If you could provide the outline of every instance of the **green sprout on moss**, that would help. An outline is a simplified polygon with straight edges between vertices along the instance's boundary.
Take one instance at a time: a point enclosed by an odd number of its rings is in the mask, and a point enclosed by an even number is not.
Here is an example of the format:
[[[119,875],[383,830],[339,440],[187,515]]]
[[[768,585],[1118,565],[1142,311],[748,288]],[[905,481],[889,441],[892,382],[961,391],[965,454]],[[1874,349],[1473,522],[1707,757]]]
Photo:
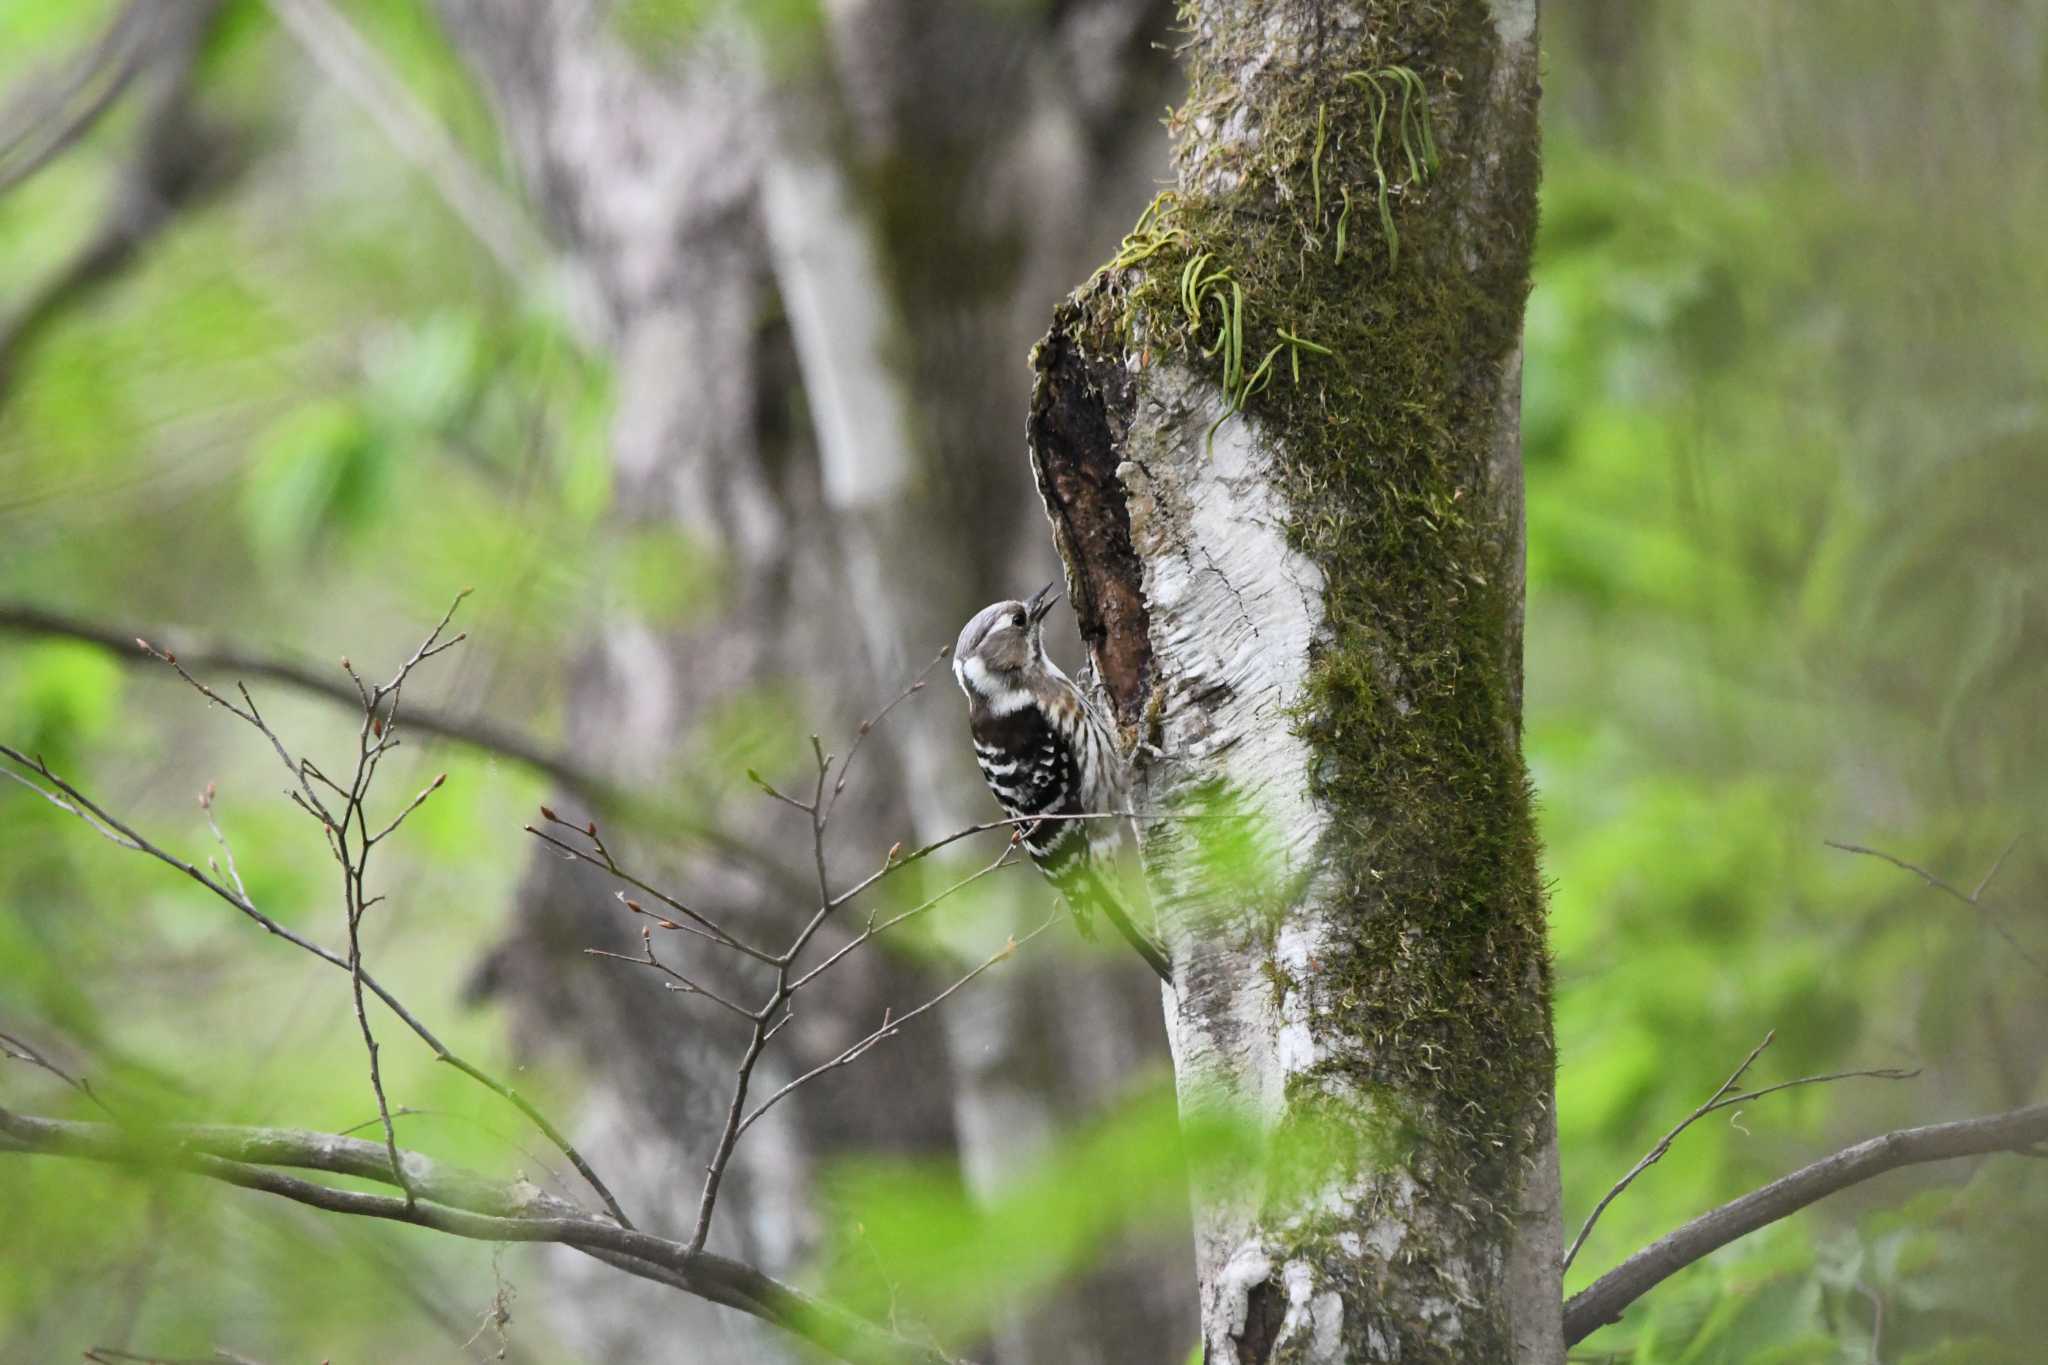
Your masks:
[[[1311,162],[1311,173],[1313,192],[1313,217],[1316,222],[1320,222],[1322,217],[1322,194],[1321,161],[1326,142],[1326,105],[1319,103],[1317,109],[1317,122]]]
[[[1331,357],[1335,350],[1301,335],[1298,325],[1273,327],[1277,339],[1253,365],[1246,361],[1246,287],[1230,265],[1221,263],[1214,252],[1199,249],[1184,221],[1190,207],[1175,190],[1155,195],[1104,269],[1114,274],[1166,255],[1179,257],[1178,298],[1184,322],[1178,333],[1203,359],[1220,360],[1226,409],[1209,430],[1210,442],[1221,425],[1269,388],[1284,350],[1291,382],[1300,386],[1302,352]],[[1397,188],[1424,183],[1441,164],[1424,80],[1415,70],[1402,64],[1346,73],[1341,79],[1367,101],[1370,135],[1365,160],[1375,182],[1376,202],[1390,270],[1398,265],[1400,238],[1391,206]],[[1309,230],[1319,232],[1325,210],[1324,159],[1338,141],[1327,103],[1317,103],[1309,166],[1312,208]],[[1355,202],[1352,185],[1335,185],[1340,206],[1335,226],[1335,264],[1342,264],[1349,241],[1349,222]],[[1407,173],[1399,185],[1386,165],[1397,149]]]
[[[1180,296],[1188,336],[1198,345],[1211,302],[1217,318],[1217,334],[1200,352],[1204,358],[1222,357],[1221,385],[1226,397],[1226,408],[1207,432],[1210,443],[1224,421],[1242,411],[1253,398],[1270,386],[1274,362],[1283,350],[1289,353],[1292,382],[1300,384],[1300,353],[1304,350],[1326,356],[1335,355],[1332,349],[1282,328],[1274,329],[1281,340],[1266,351],[1260,362],[1247,373],[1245,362],[1244,289],[1227,266],[1215,266],[1213,254],[1199,251],[1184,263],[1180,278]]]
[[[1407,66],[1391,65],[1377,70],[1346,73],[1341,79],[1363,90],[1373,105],[1372,134],[1367,156],[1376,181],[1376,198],[1383,233],[1388,245],[1390,270],[1398,263],[1399,235],[1391,210],[1391,185],[1383,157],[1389,111],[1395,112],[1396,137],[1408,170],[1407,183],[1421,185],[1440,167],[1440,154],[1435,140],[1426,87],[1418,74]],[[1343,243],[1341,217],[1336,255],[1341,262]],[[1318,158],[1321,150],[1321,113],[1319,109]],[[1345,218],[1349,211],[1349,198],[1346,194]],[[1316,198],[1320,222],[1320,194]]]
[[[1154,196],[1132,229],[1121,241],[1118,252],[1102,269],[1113,273],[1134,266],[1172,245],[1184,245],[1187,240],[1185,232],[1178,227],[1164,224],[1162,220],[1178,202],[1178,194],[1169,190]]]

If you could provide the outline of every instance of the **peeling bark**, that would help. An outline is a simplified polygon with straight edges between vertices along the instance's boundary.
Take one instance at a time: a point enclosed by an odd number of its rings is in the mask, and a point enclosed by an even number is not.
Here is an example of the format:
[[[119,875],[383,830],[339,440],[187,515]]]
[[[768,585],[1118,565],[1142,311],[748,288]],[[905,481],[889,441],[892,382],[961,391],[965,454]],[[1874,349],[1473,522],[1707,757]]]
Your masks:
[[[1133,547],[1128,503],[1118,475],[1118,453],[1127,435],[1133,400],[1132,383],[1120,366],[1091,363],[1077,340],[1056,325],[1033,360],[1039,375],[1027,430],[1039,492],[1053,525],[1055,544],[1070,572],[1068,589],[1085,644],[1117,716],[1127,726],[1135,724],[1143,701],[1150,667],[1149,621],[1143,593],[1142,566]]]
[[[1173,121],[1180,176],[1114,266],[1062,308],[1039,351],[1031,430],[1034,466],[1099,674],[1129,740],[1143,740],[1140,809],[1224,815],[1255,849],[1250,871],[1219,863],[1217,825],[1169,818],[1146,823],[1144,858],[1178,975],[1169,1021],[1184,1120],[1249,1124],[1258,1142],[1193,1172],[1205,1360],[1215,1365],[1295,1361],[1561,1361],[1558,1204],[1547,959],[1519,732],[1522,556],[1518,429],[1519,323],[1534,219],[1536,14],[1529,0],[1323,5],[1301,0],[1199,0],[1187,7],[1191,96]],[[1411,78],[1425,94],[1443,164],[1388,193],[1398,243],[1372,222],[1373,95]],[[1218,356],[1235,348],[1285,367],[1238,412]],[[1219,345],[1218,307],[1202,301],[1189,321],[1188,282],[1221,269],[1243,333]],[[1347,255],[1334,249],[1336,204],[1354,194]],[[1290,334],[1324,347],[1288,353]]]

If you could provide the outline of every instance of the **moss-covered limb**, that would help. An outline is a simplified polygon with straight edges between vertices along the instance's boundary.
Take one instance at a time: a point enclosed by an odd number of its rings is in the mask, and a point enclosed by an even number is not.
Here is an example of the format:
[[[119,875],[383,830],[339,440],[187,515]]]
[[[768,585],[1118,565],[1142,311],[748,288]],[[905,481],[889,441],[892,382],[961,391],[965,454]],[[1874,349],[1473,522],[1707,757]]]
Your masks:
[[[1321,1182],[1222,1172],[1204,1185],[1201,1254],[1210,1359],[1549,1360],[1562,1348],[1557,1336],[1548,959],[1527,782],[1519,754],[1520,513],[1513,388],[1536,200],[1535,52],[1527,5],[1498,0],[1378,0],[1352,5],[1202,2],[1186,4],[1190,96],[1173,120],[1179,183],[1155,202],[1106,273],[1059,320],[1072,351],[1130,376],[1128,420],[1095,461],[1119,469],[1147,627],[1143,687],[1166,757],[1154,766],[1147,806],[1220,782],[1260,803],[1300,893],[1266,923],[1193,868],[1191,825],[1154,827],[1146,842],[1183,975],[1174,1027],[1187,1102],[1247,1104],[1274,1133],[1331,1128],[1332,1112],[1375,1140],[1327,1143]],[[1071,536],[1061,542],[1078,580],[1105,572]],[[1136,693],[1115,693],[1127,725]]]

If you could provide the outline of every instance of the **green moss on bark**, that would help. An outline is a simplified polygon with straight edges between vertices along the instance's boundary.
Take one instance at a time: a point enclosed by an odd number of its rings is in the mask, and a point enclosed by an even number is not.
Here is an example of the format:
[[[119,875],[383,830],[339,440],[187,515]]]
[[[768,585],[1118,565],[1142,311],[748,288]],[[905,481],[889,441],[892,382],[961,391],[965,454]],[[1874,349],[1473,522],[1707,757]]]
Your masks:
[[[1278,370],[1246,402],[1275,439],[1293,543],[1325,571],[1327,624],[1294,719],[1317,758],[1312,793],[1331,817],[1322,888],[1337,904],[1342,938],[1298,986],[1319,1014],[1318,1037],[1356,1040],[1294,1088],[1293,1105],[1325,1130],[1329,1094],[1402,1117],[1373,1129],[1354,1154],[1366,1166],[1397,1164],[1427,1188],[1426,1202],[1504,1228],[1550,1098],[1553,1073],[1544,913],[1528,784],[1519,748],[1518,569],[1493,466],[1503,380],[1520,333],[1538,176],[1533,76],[1496,86],[1498,50],[1485,0],[1382,0],[1353,7],[1364,19],[1275,41],[1268,14],[1233,32],[1211,23],[1193,35],[1189,102],[1174,116],[1182,175],[1089,298],[1090,330],[1151,360],[1171,353],[1224,379],[1213,308],[1191,327],[1183,287],[1189,275],[1220,271],[1243,293],[1240,380],[1275,346]],[[1416,73],[1444,160],[1436,174],[1420,178],[1382,142],[1376,169],[1370,140],[1377,104],[1367,83],[1344,77],[1394,67]],[[1398,255],[1374,206],[1385,170]],[[1434,1345],[1415,1337],[1401,1359],[1438,1359]],[[1461,1359],[1502,1358],[1468,1337]]]

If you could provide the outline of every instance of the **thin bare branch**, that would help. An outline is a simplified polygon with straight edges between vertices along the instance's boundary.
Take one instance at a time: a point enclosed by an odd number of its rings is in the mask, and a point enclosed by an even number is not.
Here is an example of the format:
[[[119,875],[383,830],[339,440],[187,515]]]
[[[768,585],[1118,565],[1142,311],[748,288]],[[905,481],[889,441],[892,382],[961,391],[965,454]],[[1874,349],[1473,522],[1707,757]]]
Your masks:
[[[768,1022],[767,1015],[786,999],[788,967],[786,963],[779,967],[775,993],[761,1012],[753,1016],[749,1041],[735,1069],[733,1087],[716,1146],[707,1164],[690,1245],[692,1252],[701,1251],[707,1241],[723,1177],[738,1138],[743,1129],[742,1117],[754,1069],[775,1031]]]
[[[872,918],[860,934],[848,940],[817,965],[790,984],[792,993],[801,989],[847,955],[893,927],[926,913],[968,886],[1006,866],[1022,865],[1014,861],[1018,845],[1009,843],[993,862],[957,881],[919,904],[880,921]]]
[[[776,1104],[802,1086],[819,1076],[850,1063],[899,1031],[904,1024],[935,1007],[998,963],[1005,960],[1057,921],[1060,915],[1056,912],[1022,937],[1009,940],[1005,946],[931,998],[903,1015],[885,1019],[882,1025],[835,1056],[788,1082],[755,1107],[739,1124],[738,1132],[742,1133]]]
[[[250,898],[232,889],[189,862],[169,853],[108,812],[37,760],[33,760],[2,743],[0,756],[40,775],[77,807],[74,814],[88,813],[127,841],[121,845],[148,856],[182,873],[276,937],[337,968],[348,971],[348,959],[304,937],[264,913]],[[362,983],[436,1054],[437,1059],[448,1064],[507,1101],[528,1118],[581,1174],[624,1228],[633,1226],[608,1188],[580,1152],[541,1111],[517,1091],[452,1051],[397,997],[366,971]],[[4,768],[0,769],[27,785],[35,786]]]
[[[823,816],[828,822],[841,794],[845,790],[851,770],[868,736],[888,718],[899,705],[925,688],[931,673],[951,655],[952,646],[948,645],[941,648],[933,658],[910,682],[873,715],[861,722],[840,769]]]
[[[1828,1195],[1904,1166],[2007,1152],[2025,1154],[2048,1140],[2048,1104],[1993,1115],[1891,1132],[1843,1149],[1697,1218],[1624,1261],[1564,1304],[1565,1344],[1575,1344],[1602,1326],[1619,1320],[1627,1306],[1673,1274],[1744,1235],[1790,1215]]]
[[[383,828],[369,837],[369,843],[374,845],[392,833],[437,790],[444,784],[447,778],[447,773],[443,772],[417,794],[410,803]]]
[[[1568,1271],[1594,1226],[1606,1209],[1633,1181],[1668,1152],[1675,1140],[1691,1125],[1708,1114],[1791,1088],[1853,1078],[1904,1080],[1920,1075],[1919,1071],[1892,1068],[1856,1070],[1804,1077],[1737,1093],[1743,1076],[1775,1039],[1773,1029],[1748,1055],[1715,1093],[1666,1133],[1657,1144],[1611,1187],[1591,1211],[1563,1258],[1562,1268]]]
[[[153,1132],[35,1117],[0,1109],[0,1152],[32,1152],[142,1168],[187,1172],[339,1214],[385,1219],[484,1241],[557,1243],[577,1249],[633,1273],[756,1316],[857,1365],[962,1365],[932,1347],[921,1345],[773,1279],[750,1265],[593,1217],[525,1182],[501,1183],[406,1151],[400,1154],[415,1201],[337,1188],[270,1169],[276,1167],[349,1175],[389,1184],[398,1184],[382,1144],[294,1130],[179,1127]]]
[[[881,881],[953,844],[980,834],[1002,829],[1017,829],[1055,821],[1116,820],[1126,818],[1122,812],[1090,813],[1028,816],[1002,819],[971,825],[918,847],[892,860],[886,860],[883,866],[833,897],[829,905],[834,909],[841,908]],[[1195,819],[1208,817],[1189,816],[1181,818]]]
[[[643,934],[644,955],[637,957],[599,948],[587,948],[583,951],[588,955],[651,968],[661,974],[673,988],[685,994],[703,996],[750,1023],[755,1019],[754,1013],[731,1001],[717,992],[693,980],[659,960],[652,949],[651,936]]]
[[[1813,1075],[1780,1082],[1749,1091],[1725,1096],[1709,1106],[1707,1112],[1734,1107],[1783,1090],[1850,1079],[1911,1080],[1922,1074],[1920,1068],[1868,1068]]]
[[[29,1064],[48,1073],[89,1100],[102,1111],[114,1118],[113,1112],[99,1096],[89,1082],[81,1076],[75,1076],[50,1060],[32,1045],[16,1036],[5,1032],[0,1032],[0,1056]]]
[[[139,851],[140,847],[103,822],[85,806],[71,802],[10,769],[0,768],[0,774],[29,790],[53,806],[78,818],[96,833],[125,850]],[[42,771],[40,758],[33,760],[6,746],[0,746],[0,755],[33,770]]]
[[[705,915],[621,867],[599,844],[596,854],[576,847],[532,825],[526,825],[524,829],[570,858],[600,868],[615,878],[640,891],[699,926],[723,945],[765,964],[774,965],[777,960],[775,956],[739,938]],[[593,839],[586,827],[573,825],[543,805],[541,812],[548,821]]]
[[[1995,908],[1983,902],[1980,897],[2002,866],[2018,840],[2017,835],[1983,877],[1975,892],[1968,893],[1923,867],[1881,850],[1851,843],[1825,840],[1826,845],[1843,852],[1876,858],[1919,877],[1925,884],[1978,911],[1985,921],[2017,956],[2036,972],[2048,978],[2048,966],[2026,949],[2009,930]]]
[[[228,877],[238,895],[244,900],[248,899],[248,893],[241,877],[233,851],[215,815],[214,806],[216,791],[215,785],[210,782],[199,797],[199,804],[211,832],[221,850]]]
[[[2015,834],[1998,856],[1971,893],[1969,899],[1974,904],[1980,902],[1983,895],[2001,870],[2011,854],[2022,840],[2024,834]]]

